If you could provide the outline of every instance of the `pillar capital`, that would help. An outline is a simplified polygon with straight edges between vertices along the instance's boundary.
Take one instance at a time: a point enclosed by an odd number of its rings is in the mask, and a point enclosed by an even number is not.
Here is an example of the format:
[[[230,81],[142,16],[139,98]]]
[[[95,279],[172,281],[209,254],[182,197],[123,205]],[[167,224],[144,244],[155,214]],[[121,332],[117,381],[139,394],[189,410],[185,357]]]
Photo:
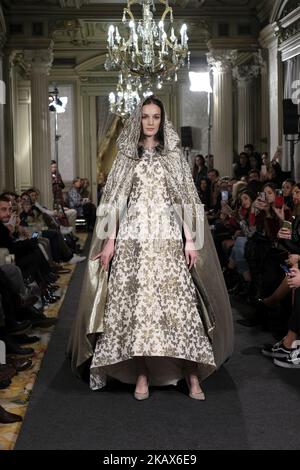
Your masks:
[[[207,60],[209,65],[212,70],[219,73],[230,72],[237,58],[238,54],[236,50],[213,50],[207,54]]]
[[[25,50],[23,53],[23,61],[28,75],[35,74],[43,74],[48,75],[50,71],[52,64],[54,56],[52,46],[47,49],[43,49]]]
[[[233,78],[236,80],[239,87],[246,87],[250,85],[253,81],[253,79],[257,78],[260,74],[261,70],[261,66],[259,65],[254,64],[250,65],[239,65],[234,67],[233,70]]]

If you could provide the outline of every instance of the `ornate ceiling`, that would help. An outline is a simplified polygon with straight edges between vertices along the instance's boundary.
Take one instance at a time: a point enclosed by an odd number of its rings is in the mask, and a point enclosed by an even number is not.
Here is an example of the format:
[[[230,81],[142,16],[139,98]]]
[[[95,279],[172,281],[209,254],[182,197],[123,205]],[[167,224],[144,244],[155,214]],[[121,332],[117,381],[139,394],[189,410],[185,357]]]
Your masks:
[[[3,4],[6,6],[7,10],[13,11],[40,10],[54,10],[58,9],[69,10],[80,10],[81,14],[86,11],[92,13],[97,11],[102,12],[114,12],[119,10],[126,5],[127,1],[113,0],[38,0],[3,0]],[[238,14],[243,13],[247,14],[261,11],[263,4],[274,4],[274,1],[264,0],[170,0],[170,4],[180,9],[185,9],[186,12],[197,11],[197,13],[208,14],[213,13],[217,14],[228,13]],[[159,5],[159,0],[155,2]]]

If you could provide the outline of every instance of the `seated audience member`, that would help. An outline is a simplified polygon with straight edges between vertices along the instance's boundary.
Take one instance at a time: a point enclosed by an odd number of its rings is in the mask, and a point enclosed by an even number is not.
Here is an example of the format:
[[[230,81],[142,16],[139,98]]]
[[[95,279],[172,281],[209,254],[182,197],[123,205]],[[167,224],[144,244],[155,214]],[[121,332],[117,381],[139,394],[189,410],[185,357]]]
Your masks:
[[[89,199],[83,199],[80,193],[81,183],[81,178],[76,177],[73,181],[73,187],[68,191],[69,202],[70,208],[75,209],[78,217],[83,217],[87,220],[88,228],[89,230],[93,230],[96,218],[96,209]]]
[[[91,194],[89,188],[90,184],[88,179],[86,178],[82,178],[81,181],[80,193],[83,199],[90,199]]]
[[[260,178],[260,172],[257,170],[251,170],[249,173],[248,180],[247,189],[252,193],[256,195],[261,192],[263,191],[263,183]]]
[[[205,160],[208,171],[212,171],[210,170],[214,169],[214,155],[210,154],[205,156]]]
[[[196,186],[201,202],[203,203],[205,207],[205,211],[208,211],[210,208],[210,190],[207,179],[205,178],[201,178],[199,181],[198,186]]]
[[[65,185],[62,179],[61,175],[58,170],[56,161],[55,160],[51,160],[51,167],[52,189],[54,201],[54,203],[64,206],[64,202],[63,191],[62,191],[65,187]]]
[[[193,178],[196,188],[200,188],[199,187],[200,180],[207,177],[207,167],[205,164],[205,160],[203,155],[200,154],[195,156],[193,168],[192,172]]]
[[[233,172],[236,179],[241,180],[242,177],[247,176],[248,176],[248,174],[251,169],[249,162],[248,156],[245,152],[241,152],[238,158],[238,161],[234,166]]]
[[[211,195],[210,202],[210,207],[213,211],[214,210],[217,204],[218,196],[220,192],[220,185],[221,179],[220,181],[219,171],[215,169],[213,169],[208,172],[208,179],[210,182],[210,191]]]
[[[291,209],[292,211],[293,207],[293,190],[296,184],[296,182],[292,179],[286,179],[282,184],[282,188],[285,205]]]
[[[294,291],[293,300],[292,313],[289,319],[287,331],[286,335],[278,342],[273,345],[267,344],[262,348],[262,354],[273,359],[274,364],[280,367],[292,369],[300,369],[300,288],[300,271],[298,267],[293,267],[287,277],[287,281],[288,288]]]

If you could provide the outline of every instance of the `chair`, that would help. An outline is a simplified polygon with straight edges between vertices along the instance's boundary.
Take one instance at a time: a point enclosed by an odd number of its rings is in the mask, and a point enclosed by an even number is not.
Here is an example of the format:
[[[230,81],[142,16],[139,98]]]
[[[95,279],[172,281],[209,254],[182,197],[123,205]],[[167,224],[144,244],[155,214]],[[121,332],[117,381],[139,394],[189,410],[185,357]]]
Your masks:
[[[83,217],[78,217],[75,222],[76,231],[82,231],[88,232],[88,227],[87,220]]]

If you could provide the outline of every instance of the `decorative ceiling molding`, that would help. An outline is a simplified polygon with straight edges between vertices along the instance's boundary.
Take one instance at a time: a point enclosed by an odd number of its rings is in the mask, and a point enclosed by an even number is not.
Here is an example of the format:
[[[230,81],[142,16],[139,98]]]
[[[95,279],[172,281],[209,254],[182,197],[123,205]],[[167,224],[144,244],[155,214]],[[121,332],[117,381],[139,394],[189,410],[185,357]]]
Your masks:
[[[209,50],[223,50],[221,49],[244,51],[257,51],[260,47],[258,42],[255,38],[249,37],[244,38],[242,37],[232,37],[228,38],[220,38],[212,39],[207,42]]]
[[[272,11],[270,19],[270,23],[272,24],[280,20],[281,20],[299,8],[299,0],[276,0]]]
[[[100,65],[104,65],[104,63],[106,59],[106,54],[101,54],[84,61],[75,67],[75,72],[80,73],[85,72],[94,69]]]

